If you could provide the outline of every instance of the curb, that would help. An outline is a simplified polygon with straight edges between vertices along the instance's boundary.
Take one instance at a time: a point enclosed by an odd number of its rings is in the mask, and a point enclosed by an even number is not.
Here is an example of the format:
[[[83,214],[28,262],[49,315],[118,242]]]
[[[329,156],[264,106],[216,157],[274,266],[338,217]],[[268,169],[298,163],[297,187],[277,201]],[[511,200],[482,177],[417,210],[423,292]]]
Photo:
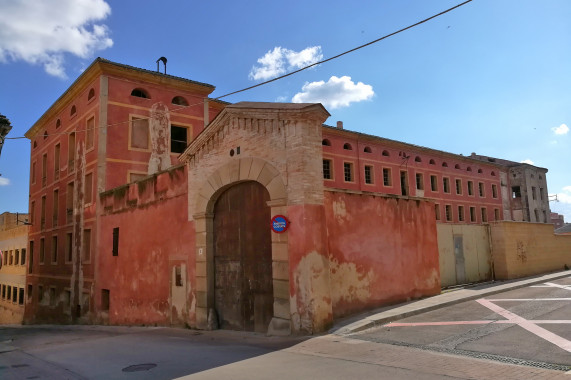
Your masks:
[[[518,281],[500,284],[489,289],[485,289],[478,291],[474,294],[447,300],[432,305],[422,306],[415,308],[410,306],[417,302],[433,299],[436,297],[443,296],[444,294],[426,298],[422,300],[398,306],[392,309],[365,318],[361,320],[336,329],[332,329],[329,333],[341,336],[356,333],[368,329],[384,325],[384,324],[404,318],[424,313],[463,302],[481,298],[487,295],[491,295],[511,290],[522,288],[527,286],[567,277],[571,275],[571,271],[564,271]],[[399,311],[399,309],[410,307],[408,310]],[[455,292],[445,293],[446,294],[452,294]]]

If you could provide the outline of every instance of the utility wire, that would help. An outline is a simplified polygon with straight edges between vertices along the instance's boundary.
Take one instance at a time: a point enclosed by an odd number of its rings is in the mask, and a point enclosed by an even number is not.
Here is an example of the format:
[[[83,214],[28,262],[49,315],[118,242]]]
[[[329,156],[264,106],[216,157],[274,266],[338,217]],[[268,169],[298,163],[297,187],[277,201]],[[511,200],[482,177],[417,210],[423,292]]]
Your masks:
[[[432,16],[415,23],[362,45],[356,47],[326,59],[314,63],[291,72],[263,82],[213,98],[211,100],[218,100],[232,95],[250,90],[276,81],[293,75],[313,67],[333,60],[371,45],[420,25],[454,10],[472,1],[473,0],[467,0]],[[78,132],[87,131],[88,129],[82,130],[75,130],[71,132],[53,133],[48,136],[63,135]],[[180,109],[187,108],[204,104],[200,102],[172,109],[171,112]],[[108,124],[107,127],[131,122],[129,121],[119,122],[112,124]],[[11,139],[23,139],[27,137],[22,136],[20,137],[5,137],[6,140]],[[102,127],[96,127],[92,129],[97,129]]]

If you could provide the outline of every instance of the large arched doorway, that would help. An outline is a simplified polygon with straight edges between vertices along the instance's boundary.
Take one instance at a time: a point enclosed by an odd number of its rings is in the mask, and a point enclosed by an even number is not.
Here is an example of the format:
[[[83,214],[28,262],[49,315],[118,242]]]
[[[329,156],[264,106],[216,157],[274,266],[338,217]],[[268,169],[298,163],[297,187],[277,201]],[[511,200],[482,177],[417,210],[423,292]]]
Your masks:
[[[215,203],[213,228],[214,246],[214,270],[215,274],[214,289],[215,306],[221,328],[251,331],[266,332],[273,315],[272,250],[270,227],[270,208],[267,204],[271,197],[265,187],[257,182],[249,181],[234,185],[222,193]]]

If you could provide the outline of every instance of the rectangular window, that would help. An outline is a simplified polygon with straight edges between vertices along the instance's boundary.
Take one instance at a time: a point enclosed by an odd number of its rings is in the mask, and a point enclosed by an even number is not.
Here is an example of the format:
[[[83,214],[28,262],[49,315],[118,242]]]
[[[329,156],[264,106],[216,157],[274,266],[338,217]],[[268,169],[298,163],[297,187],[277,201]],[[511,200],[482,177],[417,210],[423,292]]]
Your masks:
[[[72,173],[74,172],[75,164],[75,142],[76,144],[75,132],[71,132],[68,138],[68,173]]]
[[[18,287],[14,286],[13,289],[12,297],[12,301],[13,303],[17,303],[18,297]]]
[[[52,219],[53,227],[57,227],[58,226],[59,212],[59,189],[58,191],[57,189],[53,191],[53,209],[52,214],[53,212]]]
[[[498,197],[497,186],[496,184],[492,184],[492,194],[493,198],[497,198]]]
[[[58,257],[58,238],[57,236],[53,236],[52,239],[52,247],[51,245],[52,253],[52,263],[57,263]]]
[[[66,234],[66,247],[65,252],[66,262],[71,262],[72,260],[72,249],[73,239],[73,235],[71,232]]]
[[[345,182],[353,182],[353,165],[354,164],[345,162],[344,165],[344,178]]]
[[[500,219],[500,210],[497,208],[495,208],[494,211],[494,219],[497,221],[501,220]]]
[[[187,146],[188,140],[188,128],[174,125],[171,125],[171,153],[183,153]]]
[[[20,265],[25,265],[26,263],[26,257],[27,251],[26,253],[26,248],[22,248],[21,253],[21,258]]]
[[[95,123],[94,118],[95,117],[91,117],[91,118],[87,120],[86,127],[86,148],[87,150],[93,148],[94,144]]]
[[[536,187],[532,186],[532,199],[535,200],[536,200]]]
[[[45,229],[46,203],[46,196],[42,196],[41,201],[41,217],[40,221],[41,223],[40,227],[42,230]]]
[[[423,176],[424,175],[420,173],[416,173],[416,189],[420,190],[424,190]]]
[[[36,183],[36,163],[35,160],[32,164],[31,171],[31,183],[34,184]]]
[[[90,261],[91,247],[91,231],[90,229],[86,229],[82,232],[84,233],[83,240],[83,261]]]
[[[20,256],[20,252],[17,248],[15,251],[15,254],[14,265],[19,265]]]
[[[27,299],[30,300],[32,299],[33,291],[33,286],[32,284],[28,284],[27,289]]]
[[[19,288],[18,299],[18,304],[20,305],[24,305],[24,288]]]
[[[443,180],[443,189],[444,193],[450,193],[450,182],[449,178],[444,177]]]
[[[391,169],[387,168],[384,168],[383,171],[383,182],[384,186],[390,186],[392,185],[391,174]]]
[[[479,195],[480,197],[484,197],[485,196],[484,187],[484,183],[480,182],[478,183],[479,191]]]
[[[71,223],[73,218],[73,200],[74,186],[74,182],[70,182],[67,186],[66,191],[66,219],[67,223]]]
[[[446,205],[445,207],[445,211],[446,221],[452,221],[452,212],[451,205]]]
[[[29,245],[30,247],[30,258],[29,262],[28,273],[33,273],[33,269],[34,251],[34,241],[30,241]]]
[[[521,193],[520,186],[513,186],[512,189],[512,198],[519,198],[521,197]]]
[[[400,174],[400,181],[401,191],[401,195],[405,196],[409,195],[408,186],[408,176],[406,171],[401,171]]]
[[[104,311],[109,311],[110,305],[110,290],[108,289],[102,289],[101,292],[101,310]]]
[[[366,184],[373,184],[373,167],[368,165],[365,165],[364,169],[365,181]]]
[[[545,210],[541,211],[543,212],[543,222],[546,223],[547,223],[547,215]]]
[[[13,252],[14,251],[10,250],[8,252],[9,261],[9,265],[13,265]]]
[[[455,181],[456,189],[456,193],[457,195],[461,195],[462,193],[462,184],[461,179],[456,179]]]
[[[67,310],[70,307],[71,303],[71,291],[67,290],[65,290],[64,293],[64,305]]]
[[[6,285],[2,285],[2,299],[5,299],[6,297]]]
[[[54,156],[54,180],[58,180],[60,176],[60,153],[61,149],[60,144],[55,145]]]
[[[44,286],[40,285],[38,287],[38,301],[40,304],[43,300],[43,295],[44,297],[43,291],[43,287]]]
[[[540,187],[539,192],[540,196],[540,200],[544,200],[544,189]]]
[[[436,220],[440,220],[441,219],[440,212],[440,206],[439,204],[435,204],[434,209],[435,207],[435,214]]]
[[[487,213],[487,209],[485,208],[481,208],[481,217],[482,223],[484,223],[488,222]]]
[[[534,209],[535,221],[535,222],[539,222],[539,211],[536,209]]]
[[[92,203],[93,199],[93,173],[89,173],[85,175],[85,187],[84,200],[86,204]]]
[[[45,256],[45,242],[44,238],[41,238],[40,241],[40,247],[39,258],[40,264],[44,264]]]
[[[333,179],[332,170],[332,161],[328,159],[324,159],[323,162],[323,178],[326,179]]]
[[[3,261],[4,259],[4,264],[5,266],[9,264],[8,263],[9,251],[7,251],[2,255],[4,256]]]
[[[472,196],[474,195],[473,186],[473,181],[469,181],[467,182],[468,188],[468,195]]]
[[[132,117],[131,121],[130,138],[130,147],[137,149],[149,149],[149,119],[143,118]]]
[[[115,227],[117,228],[113,228],[113,240],[112,255],[114,256],[118,256],[119,238],[119,227]]]
[[[464,221],[464,206],[458,206],[458,220],[460,221]]]
[[[11,300],[11,296],[12,288],[11,286],[7,286],[6,298],[9,302]]]
[[[432,175],[430,176],[431,180],[431,190],[434,192],[438,191],[437,181],[437,177],[436,175]]]
[[[33,201],[31,202],[30,211],[30,223],[33,224],[35,220],[35,201]]]
[[[50,287],[49,292],[49,300],[50,306],[55,306],[56,304],[56,290],[54,287]]]
[[[181,266],[179,265],[175,267],[175,284],[177,287],[181,287],[183,286],[182,279]]]
[[[470,213],[470,222],[476,222],[476,208],[474,207],[470,207],[469,211]]]
[[[47,154],[44,154],[42,158],[42,187],[45,187],[47,183]]]

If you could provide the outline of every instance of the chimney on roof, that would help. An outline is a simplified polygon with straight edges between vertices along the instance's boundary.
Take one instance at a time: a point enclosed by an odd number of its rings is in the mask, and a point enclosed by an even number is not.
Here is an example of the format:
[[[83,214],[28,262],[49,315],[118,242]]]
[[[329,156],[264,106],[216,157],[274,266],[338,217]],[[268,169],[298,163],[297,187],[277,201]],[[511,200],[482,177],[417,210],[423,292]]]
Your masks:
[[[337,128],[339,129],[343,129],[343,121],[337,121]]]

